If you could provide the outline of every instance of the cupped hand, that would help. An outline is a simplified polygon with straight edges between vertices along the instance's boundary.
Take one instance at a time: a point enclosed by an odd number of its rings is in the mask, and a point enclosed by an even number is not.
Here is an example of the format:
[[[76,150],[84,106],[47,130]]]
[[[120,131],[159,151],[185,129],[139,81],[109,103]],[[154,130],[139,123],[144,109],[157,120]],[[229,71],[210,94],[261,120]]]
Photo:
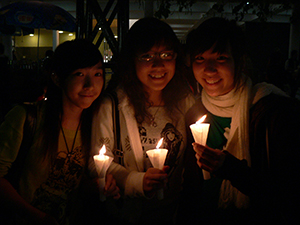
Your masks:
[[[167,178],[168,176],[166,172],[167,172],[169,168],[168,166],[164,166],[162,170],[155,168],[149,168],[146,172],[143,179],[143,186],[144,192],[146,196],[150,197],[154,195],[156,191],[164,187],[165,183],[167,182]]]
[[[115,199],[119,199],[120,197],[120,190],[116,183],[116,180],[114,179],[112,174],[107,174],[106,177],[106,181],[104,189],[104,195],[107,197],[113,197]]]
[[[217,149],[209,148],[211,147],[201,145],[197,143],[193,143],[193,148],[196,153],[197,163],[200,168],[212,173],[222,166],[225,159],[225,153],[222,151]]]

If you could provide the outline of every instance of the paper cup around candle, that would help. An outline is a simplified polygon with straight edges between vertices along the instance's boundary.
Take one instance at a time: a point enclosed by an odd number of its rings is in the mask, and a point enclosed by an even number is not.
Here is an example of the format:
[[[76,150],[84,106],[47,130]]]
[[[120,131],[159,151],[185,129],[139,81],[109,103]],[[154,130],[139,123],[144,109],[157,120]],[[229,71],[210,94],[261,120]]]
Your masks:
[[[154,150],[150,150],[146,151],[147,154],[154,168],[162,169],[163,168],[166,157],[168,150],[166,149],[152,149]]]
[[[211,124],[199,122],[195,122],[197,123],[190,125],[190,128],[195,141],[195,142],[200,144],[204,146],[206,145],[207,138],[210,125]],[[210,179],[210,173],[202,169],[203,173],[204,180],[206,180]],[[200,121],[202,119],[201,117]]]
[[[162,169],[164,165],[166,157],[168,150],[166,149],[161,149],[157,148],[159,149],[154,149],[146,151],[147,154],[154,168]],[[164,196],[163,189],[159,189],[157,193],[157,198],[160,200],[164,198]]]
[[[113,159],[114,158],[106,155],[104,155],[106,151],[105,145],[103,145],[103,146],[99,152],[99,155],[94,155],[93,157],[95,164],[96,170],[98,174],[99,178],[100,194],[100,200],[103,201],[106,199],[104,195],[103,194],[103,189],[105,185],[105,180],[106,172],[111,163]]]
[[[206,145],[207,137],[210,125],[210,124],[205,123],[201,123],[199,124],[194,124],[190,125],[190,128],[191,130],[196,143],[198,143],[205,146]]]
[[[105,177],[101,178],[99,178],[99,183],[100,197],[100,201],[103,202],[106,200],[106,196],[104,194],[105,181]]]

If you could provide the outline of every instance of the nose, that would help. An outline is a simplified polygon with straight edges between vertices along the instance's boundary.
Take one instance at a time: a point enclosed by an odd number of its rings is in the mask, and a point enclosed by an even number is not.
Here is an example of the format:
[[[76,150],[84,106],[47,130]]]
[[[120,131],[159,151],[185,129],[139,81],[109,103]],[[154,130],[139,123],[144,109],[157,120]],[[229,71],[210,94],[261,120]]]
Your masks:
[[[163,61],[160,57],[159,54],[156,54],[154,57],[153,61],[152,62],[152,67],[163,67],[164,66],[164,62]]]
[[[92,87],[92,81],[90,77],[91,76],[86,76],[84,82],[84,88],[88,88]]]
[[[218,71],[217,70],[216,62],[212,60],[208,60],[205,64],[205,68],[204,71],[208,74],[212,74]]]

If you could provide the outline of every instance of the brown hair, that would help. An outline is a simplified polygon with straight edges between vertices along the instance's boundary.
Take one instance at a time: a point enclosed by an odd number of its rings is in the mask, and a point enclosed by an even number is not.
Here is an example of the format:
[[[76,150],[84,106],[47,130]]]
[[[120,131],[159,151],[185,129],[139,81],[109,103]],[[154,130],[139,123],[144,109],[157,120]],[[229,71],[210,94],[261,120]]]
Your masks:
[[[147,110],[147,105],[152,105],[148,100],[148,93],[144,91],[143,87],[136,74],[135,65],[135,59],[139,53],[147,52],[155,45],[164,45],[178,54],[176,61],[176,68],[175,75],[167,85],[162,92],[162,97],[169,112],[174,112],[170,115],[176,116],[174,109],[179,107],[178,106],[179,101],[185,97],[189,91],[186,79],[183,76],[182,67],[183,69],[183,59],[181,46],[179,41],[171,27],[166,23],[158,19],[150,17],[141,19],[134,23],[128,33],[124,44],[120,54],[117,72],[117,82],[125,91],[129,98],[130,102],[134,108],[136,118],[139,123],[143,122],[146,118],[150,118],[151,116]]]

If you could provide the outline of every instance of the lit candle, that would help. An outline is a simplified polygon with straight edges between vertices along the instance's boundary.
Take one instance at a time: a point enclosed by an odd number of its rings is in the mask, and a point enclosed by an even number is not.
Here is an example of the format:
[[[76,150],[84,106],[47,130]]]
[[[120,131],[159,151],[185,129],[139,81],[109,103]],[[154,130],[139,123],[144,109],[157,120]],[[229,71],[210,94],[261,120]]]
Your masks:
[[[204,115],[194,124],[190,125],[190,128],[191,130],[196,143],[198,143],[204,146],[206,145],[207,138],[210,125],[211,124],[205,123],[202,122],[206,119],[206,115]],[[211,179],[210,178],[210,173],[204,170],[202,170],[203,172],[203,176],[205,180]]]
[[[163,169],[163,168],[165,161],[168,150],[166,149],[160,148],[163,142],[163,138],[161,138],[156,147],[156,149],[154,149],[146,151],[147,154],[154,168]],[[158,198],[159,199],[163,199],[163,189],[162,189],[157,192]]]
[[[99,155],[95,155],[93,156],[95,164],[96,169],[99,177],[100,195],[100,200],[103,201],[106,199],[104,195],[103,196],[103,192],[105,185],[105,177],[107,170],[111,163],[113,159],[114,158],[103,154],[107,153],[106,152],[106,148],[105,145],[103,145],[99,152]]]

